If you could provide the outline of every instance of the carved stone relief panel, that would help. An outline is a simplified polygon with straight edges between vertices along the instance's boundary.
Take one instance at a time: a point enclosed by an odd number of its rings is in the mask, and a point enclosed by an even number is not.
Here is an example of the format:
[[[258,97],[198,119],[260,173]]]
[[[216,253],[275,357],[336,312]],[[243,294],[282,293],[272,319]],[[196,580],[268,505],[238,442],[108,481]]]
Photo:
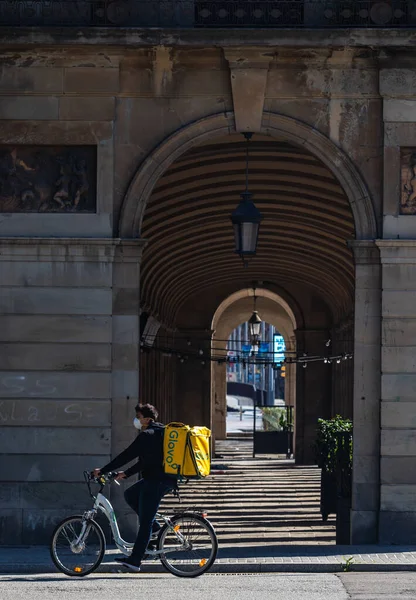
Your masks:
[[[416,148],[401,148],[401,191],[400,214],[407,215],[412,215],[416,214]]]
[[[65,213],[69,212],[88,213],[96,213],[96,187],[97,157],[96,146],[38,146],[0,145],[0,212],[16,213],[45,212],[53,212]]]

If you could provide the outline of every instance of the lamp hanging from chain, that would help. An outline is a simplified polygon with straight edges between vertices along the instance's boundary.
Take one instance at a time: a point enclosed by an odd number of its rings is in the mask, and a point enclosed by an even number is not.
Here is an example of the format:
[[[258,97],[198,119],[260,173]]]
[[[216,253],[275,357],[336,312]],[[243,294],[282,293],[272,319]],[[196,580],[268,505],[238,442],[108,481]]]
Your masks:
[[[246,140],[246,158],[245,181],[245,191],[241,193],[241,201],[231,215],[231,220],[233,225],[235,238],[235,250],[242,258],[244,266],[247,266],[247,258],[256,255],[259,227],[262,216],[252,200],[253,195],[248,188],[249,164],[249,143],[253,134],[248,132],[243,133]]]
[[[251,348],[253,353],[257,353],[259,351],[261,335],[261,329],[262,321],[256,309],[256,301],[257,299],[254,286],[253,288],[253,297],[254,299],[253,312],[248,322],[249,327],[250,339]]]

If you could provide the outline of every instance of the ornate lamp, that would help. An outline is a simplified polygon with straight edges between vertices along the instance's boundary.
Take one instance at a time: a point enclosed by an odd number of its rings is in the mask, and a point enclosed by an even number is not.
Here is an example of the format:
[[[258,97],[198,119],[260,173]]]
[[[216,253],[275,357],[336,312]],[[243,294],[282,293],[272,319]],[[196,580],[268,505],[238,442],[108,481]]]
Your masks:
[[[241,201],[231,215],[231,220],[234,228],[235,242],[235,252],[241,256],[246,267],[246,258],[256,254],[259,226],[262,219],[262,216],[252,200],[252,194],[248,189],[248,178],[249,142],[253,134],[247,132],[243,134],[246,140],[246,187],[245,191],[241,193]]]

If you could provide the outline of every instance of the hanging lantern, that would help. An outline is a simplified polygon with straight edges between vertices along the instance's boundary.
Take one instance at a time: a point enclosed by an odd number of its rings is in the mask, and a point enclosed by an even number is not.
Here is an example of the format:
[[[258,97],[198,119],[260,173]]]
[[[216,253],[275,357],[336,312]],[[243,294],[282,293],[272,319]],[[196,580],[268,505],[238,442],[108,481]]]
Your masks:
[[[241,256],[245,264],[245,258],[256,255],[259,227],[262,216],[252,200],[253,195],[248,189],[248,169],[249,147],[249,142],[253,133],[244,133],[247,142],[246,151],[246,187],[245,191],[241,193],[241,200],[239,204],[233,212],[231,218],[234,230],[235,242],[235,252]]]
[[[259,340],[260,338],[260,332],[262,321],[257,311],[255,310],[252,314],[248,322],[249,324],[249,329],[251,338]]]
[[[254,293],[253,296],[254,301],[253,312],[248,322],[249,331],[250,337],[250,341],[252,348],[252,353],[258,353],[260,345],[261,329],[262,321],[256,309],[256,301],[255,288],[253,288]]]

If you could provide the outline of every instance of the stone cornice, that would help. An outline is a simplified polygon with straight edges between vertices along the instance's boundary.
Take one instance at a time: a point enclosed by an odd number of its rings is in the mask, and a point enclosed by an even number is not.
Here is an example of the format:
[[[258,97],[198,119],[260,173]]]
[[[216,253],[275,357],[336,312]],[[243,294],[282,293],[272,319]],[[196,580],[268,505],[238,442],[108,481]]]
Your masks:
[[[0,261],[63,262],[135,262],[140,261],[142,251],[147,242],[142,239],[98,238],[62,238],[14,237],[12,238],[0,238]]]
[[[224,55],[229,64],[231,69],[244,69],[249,68],[268,69],[270,63],[273,58],[273,53],[264,48],[252,47],[244,45],[238,47],[224,48]]]
[[[383,240],[376,240],[376,244],[379,249],[382,263],[385,264],[416,264],[416,240],[403,240],[399,239],[395,240]]]
[[[348,247],[352,249],[354,256],[355,264],[380,264],[380,254],[376,244],[376,240],[349,240],[347,243]]]
[[[375,244],[380,248],[401,248],[416,247],[416,239],[391,239],[393,240],[385,239],[379,239],[375,240]]]
[[[186,47],[211,47],[251,46],[274,47],[319,48],[369,47],[374,48],[414,48],[416,37],[416,29],[374,28],[328,29],[270,28],[264,29],[260,28],[240,29],[227,28],[189,29],[92,27],[88,28],[72,27],[0,27],[0,47],[5,49],[35,46],[41,48],[59,46],[94,46],[97,50],[101,47],[150,47],[160,45]]]

